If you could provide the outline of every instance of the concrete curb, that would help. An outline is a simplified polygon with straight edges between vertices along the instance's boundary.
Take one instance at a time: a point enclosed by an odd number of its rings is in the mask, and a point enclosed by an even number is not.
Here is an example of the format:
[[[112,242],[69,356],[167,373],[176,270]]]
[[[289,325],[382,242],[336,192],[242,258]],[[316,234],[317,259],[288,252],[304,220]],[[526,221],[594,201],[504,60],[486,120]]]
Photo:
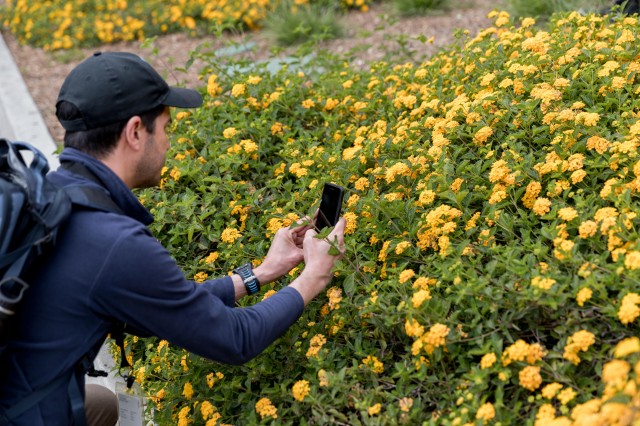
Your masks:
[[[49,132],[40,111],[36,105],[4,40],[0,33],[0,137],[29,143],[39,149],[47,158],[52,170],[56,169],[59,165],[58,157],[55,153],[57,146]]]

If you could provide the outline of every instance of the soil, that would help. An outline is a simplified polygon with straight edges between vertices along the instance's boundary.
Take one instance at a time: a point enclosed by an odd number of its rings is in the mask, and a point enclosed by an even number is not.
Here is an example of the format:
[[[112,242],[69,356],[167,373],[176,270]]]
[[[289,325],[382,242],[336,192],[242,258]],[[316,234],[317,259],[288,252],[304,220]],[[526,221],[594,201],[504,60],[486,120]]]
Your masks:
[[[242,54],[253,60],[258,61],[273,57],[272,49],[275,45],[265,30],[241,34],[230,34],[223,37],[191,38],[183,34],[174,34],[158,37],[153,45],[158,54],[153,56],[150,47],[143,48],[140,43],[119,43],[74,51],[53,53],[21,44],[9,33],[3,30],[2,35],[18,66],[36,104],[42,113],[45,122],[54,140],[62,141],[64,133],[55,116],[55,100],[66,75],[81,61],[96,51],[130,51],[138,54],[147,60],[166,77],[170,84],[184,83],[191,86],[203,84],[197,80],[200,63],[195,63],[188,73],[175,73],[172,69],[184,66],[189,57],[189,52],[199,45],[208,42],[213,50],[224,48],[236,43],[254,47]],[[453,42],[455,30],[464,29],[473,35],[492,24],[486,15],[496,7],[496,2],[488,0],[467,0],[458,3],[451,10],[432,15],[404,18],[398,18],[389,7],[389,3],[373,5],[368,12],[350,12],[342,18],[345,35],[341,38],[321,43],[320,47],[338,53],[345,53],[357,48],[357,52],[353,57],[353,65],[361,67],[373,61],[383,59],[389,50],[398,50],[396,39],[400,37],[407,41],[407,47],[426,57]],[[290,48],[282,51],[276,56],[285,56],[294,50]],[[425,43],[417,40],[418,35],[434,41]]]

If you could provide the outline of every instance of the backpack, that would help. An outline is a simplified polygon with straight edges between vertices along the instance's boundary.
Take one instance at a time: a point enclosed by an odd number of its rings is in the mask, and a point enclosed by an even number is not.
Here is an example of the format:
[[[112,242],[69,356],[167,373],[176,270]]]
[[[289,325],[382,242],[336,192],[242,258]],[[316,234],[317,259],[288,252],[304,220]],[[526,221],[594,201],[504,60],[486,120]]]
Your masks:
[[[50,168],[44,155],[30,144],[0,139],[0,356],[5,346],[8,336],[10,322],[19,307],[19,303],[27,290],[38,291],[22,278],[30,264],[47,250],[54,249],[58,231],[68,218],[75,206],[110,212],[123,213],[104,190],[84,185],[59,188],[45,178]],[[107,375],[93,370],[93,361],[100,347],[93,349],[81,359],[72,378],[63,377],[36,391],[4,413],[0,410],[0,425],[34,405],[65,381],[70,381],[70,396],[76,374]],[[80,389],[73,389],[72,402],[77,401],[74,407],[75,424],[83,424],[84,414]],[[64,163],[60,166],[98,182],[97,177],[80,163]],[[28,153],[31,160],[27,166],[23,152]],[[122,339],[122,332],[116,339]]]
[[[21,277],[27,266],[49,246],[54,245],[59,228],[71,214],[73,204],[104,211],[122,212],[105,192],[95,188],[84,186],[76,186],[68,188],[59,188],[48,181],[45,177],[49,170],[48,162],[42,153],[34,147],[24,142],[11,142],[0,138],[0,343],[6,337],[6,322],[13,316],[18,305],[29,285]],[[76,162],[69,166],[63,166],[81,174],[92,173]],[[28,167],[22,154],[23,150],[29,152],[33,158]]]

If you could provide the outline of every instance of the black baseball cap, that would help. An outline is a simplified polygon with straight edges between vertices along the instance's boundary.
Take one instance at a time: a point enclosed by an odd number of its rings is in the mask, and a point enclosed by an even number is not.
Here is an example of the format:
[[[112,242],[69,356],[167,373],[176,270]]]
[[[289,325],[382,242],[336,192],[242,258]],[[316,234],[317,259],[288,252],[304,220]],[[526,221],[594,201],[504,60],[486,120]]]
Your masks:
[[[61,101],[66,101],[74,105],[81,112],[81,117],[71,120],[59,119],[65,130],[73,132],[87,130],[118,122],[151,110],[160,105],[185,108],[201,107],[203,100],[201,94],[195,90],[169,86],[166,82],[150,65],[137,55],[125,52],[96,52],[73,69],[65,80],[60,90],[56,104],[56,110]]]

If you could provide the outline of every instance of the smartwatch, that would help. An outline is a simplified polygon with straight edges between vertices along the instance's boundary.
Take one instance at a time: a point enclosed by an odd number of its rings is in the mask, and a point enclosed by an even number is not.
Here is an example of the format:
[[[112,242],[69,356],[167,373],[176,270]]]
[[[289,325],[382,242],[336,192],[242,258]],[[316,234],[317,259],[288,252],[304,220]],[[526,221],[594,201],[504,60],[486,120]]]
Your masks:
[[[258,293],[260,289],[260,285],[259,281],[253,272],[252,266],[253,265],[249,262],[233,270],[238,274],[242,279],[245,287],[248,294],[251,295]]]

